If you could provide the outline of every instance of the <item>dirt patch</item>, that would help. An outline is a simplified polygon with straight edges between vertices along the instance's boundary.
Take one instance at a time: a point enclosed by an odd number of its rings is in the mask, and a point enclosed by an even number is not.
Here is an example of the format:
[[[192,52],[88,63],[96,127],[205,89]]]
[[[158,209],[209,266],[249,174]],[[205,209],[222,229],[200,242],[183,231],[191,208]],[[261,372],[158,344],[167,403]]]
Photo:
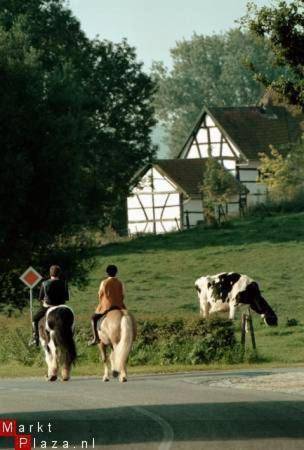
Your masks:
[[[287,373],[280,373],[268,375],[262,375],[250,377],[243,377],[239,376],[233,377],[227,377],[212,381],[208,380],[208,384],[213,387],[223,387],[225,388],[230,387],[240,389],[248,389],[272,391],[287,393],[294,393],[304,395],[304,372],[289,372]]]

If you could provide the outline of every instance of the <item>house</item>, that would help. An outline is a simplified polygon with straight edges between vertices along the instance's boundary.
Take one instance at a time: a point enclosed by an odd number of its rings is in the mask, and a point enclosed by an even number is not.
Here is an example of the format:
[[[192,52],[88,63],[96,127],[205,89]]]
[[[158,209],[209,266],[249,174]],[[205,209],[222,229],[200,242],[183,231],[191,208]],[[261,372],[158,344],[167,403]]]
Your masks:
[[[299,121],[284,106],[259,107],[250,107],[212,108],[204,108],[187,141],[177,158],[187,159],[208,158],[210,151],[210,156],[216,159],[248,189],[247,204],[249,206],[265,201],[266,195],[266,186],[259,182],[259,153],[270,154],[271,146],[284,150],[301,138],[301,130]]]
[[[168,160],[157,160],[154,164],[144,167],[136,176],[137,181],[127,202],[128,210],[128,228],[130,234],[139,233],[161,233],[181,229],[187,226],[193,226],[203,220],[203,212],[202,197],[200,188],[206,169],[206,160],[211,157],[217,160],[231,175],[235,180],[246,188],[247,196],[235,196],[229,200],[225,210],[228,215],[238,214],[245,204],[251,206],[266,199],[266,186],[259,182],[259,153],[269,154],[272,146],[283,151],[300,139],[302,131],[299,119],[295,116],[284,106],[263,106],[219,108],[215,107],[204,107],[185,144],[176,158]]]
[[[204,220],[201,187],[207,167],[207,159],[200,159],[179,159],[157,160],[154,164],[146,165],[136,176],[136,182],[131,195],[127,200],[128,222],[128,230],[130,234],[147,233],[162,233],[179,230],[196,225]],[[231,214],[239,214],[239,196],[234,194],[226,205],[226,213]],[[238,187],[238,181],[232,177]]]

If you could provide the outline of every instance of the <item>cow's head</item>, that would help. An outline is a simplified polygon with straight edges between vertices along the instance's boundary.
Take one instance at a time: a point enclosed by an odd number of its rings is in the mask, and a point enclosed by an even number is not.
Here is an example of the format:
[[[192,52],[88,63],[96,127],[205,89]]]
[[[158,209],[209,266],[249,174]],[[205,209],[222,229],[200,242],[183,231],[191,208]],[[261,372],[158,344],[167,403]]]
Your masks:
[[[209,288],[211,285],[209,276],[204,276],[202,277],[201,277],[195,281],[195,288],[197,292],[199,297],[201,293],[205,293]]]
[[[278,324],[278,319],[276,314],[275,314],[273,310],[271,313],[262,314],[261,316],[263,319],[266,325],[271,326],[277,326]]]
[[[277,326],[278,324],[278,319],[276,314],[267,302],[261,295],[259,298],[255,299],[254,303],[250,305],[253,310],[260,314],[264,321],[266,325],[271,326]]]

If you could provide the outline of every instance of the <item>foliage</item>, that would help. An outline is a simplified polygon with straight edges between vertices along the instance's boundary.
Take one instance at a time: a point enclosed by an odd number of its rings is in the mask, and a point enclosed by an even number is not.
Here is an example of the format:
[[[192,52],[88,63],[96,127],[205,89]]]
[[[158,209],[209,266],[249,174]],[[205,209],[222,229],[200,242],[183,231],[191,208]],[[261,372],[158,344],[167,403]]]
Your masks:
[[[304,6],[302,0],[293,0],[289,2],[285,1],[279,1],[270,6],[264,6],[259,8],[253,3],[249,3],[247,14],[242,20],[243,25],[257,36],[267,38],[271,46],[274,56],[274,66],[282,70],[281,74],[273,79],[261,67],[257,67],[252,60],[251,67],[257,78],[266,86],[270,86],[285,98],[293,105],[299,105],[303,110],[304,106],[304,86],[303,82],[304,60],[304,34],[303,30],[304,18]]]
[[[2,0],[0,7],[0,139],[2,162],[0,169],[0,255],[2,263],[0,304],[17,304],[22,307],[20,282],[16,277],[17,272],[21,273],[30,262],[40,268],[57,253],[56,261],[61,260],[62,247],[55,248],[55,243],[67,239],[84,226],[93,223],[100,228],[111,222],[112,216],[117,221],[122,202],[128,192],[130,179],[134,172],[153,156],[154,150],[151,144],[150,131],[154,124],[152,100],[154,85],[136,60],[135,50],[124,41],[118,44],[96,39],[91,41],[83,33],[77,20],[62,0],[18,0],[12,1]],[[79,270],[71,271],[72,267],[65,267],[74,276],[86,273],[78,257],[73,263],[74,269],[79,265]],[[71,251],[70,261],[77,256],[72,247],[63,244],[65,254],[68,247]]]
[[[299,320],[298,320],[294,318],[287,318],[286,323],[286,327],[291,327],[298,326],[299,324]]]
[[[294,197],[290,201],[284,198],[275,201],[268,198],[265,202],[257,204],[251,207],[246,210],[246,216],[251,217],[257,217],[264,218],[269,217],[280,214],[293,213],[299,213],[304,211],[304,190],[300,189]]]
[[[261,164],[260,165],[261,181],[267,186],[270,196],[270,200],[279,201],[283,199],[290,201],[297,197],[297,195],[304,189],[304,159],[303,142],[299,145],[294,145],[288,152],[282,153],[272,146],[270,156],[263,153],[260,157]]]
[[[222,360],[227,352],[233,349],[236,344],[233,325],[231,321],[222,319],[214,318],[210,320],[198,319],[187,320],[179,318],[177,319],[168,319],[146,320],[143,322],[139,322],[139,334],[134,353],[131,358],[131,364],[147,363],[151,363],[163,365],[184,363],[193,365],[197,364],[206,363]],[[152,361],[147,357],[146,346],[150,354]]]
[[[216,222],[217,210],[219,207],[223,207],[229,200],[231,196],[239,194],[241,187],[236,181],[231,174],[220,165],[218,161],[212,158],[209,158],[206,163],[206,168],[201,190],[203,199],[204,217],[207,223],[211,223]]]
[[[130,357],[130,365],[141,365],[156,364],[160,365],[179,364],[187,364],[191,365],[202,364],[208,364],[212,362],[224,360],[237,363],[242,360],[243,355],[236,342],[234,327],[231,321],[219,319],[208,320],[198,319],[187,320],[183,319],[163,319],[139,321],[138,336]],[[18,328],[14,330],[5,330],[5,339],[0,345],[0,360],[3,364],[9,361],[16,361],[29,366],[41,363],[42,355],[27,345],[28,336],[25,330]],[[88,333],[84,327],[77,329],[76,340],[79,364],[85,364],[89,362],[98,363],[99,359],[98,349],[87,348]],[[234,361],[230,355],[234,354]]]
[[[244,33],[237,29],[233,29],[224,34],[208,36],[194,34],[191,39],[178,42],[171,52],[174,67],[170,71],[161,63],[154,63],[152,74],[158,85],[158,91],[155,102],[157,117],[165,126],[167,132],[170,150],[173,157],[180,151],[191,130],[193,125],[204,105],[211,106],[242,106],[256,104],[262,93],[262,86],[253,77],[251,71],[246,67],[250,59],[260,69],[264,68],[271,80],[281,71],[272,68],[273,55],[266,40],[256,37],[248,32]]]

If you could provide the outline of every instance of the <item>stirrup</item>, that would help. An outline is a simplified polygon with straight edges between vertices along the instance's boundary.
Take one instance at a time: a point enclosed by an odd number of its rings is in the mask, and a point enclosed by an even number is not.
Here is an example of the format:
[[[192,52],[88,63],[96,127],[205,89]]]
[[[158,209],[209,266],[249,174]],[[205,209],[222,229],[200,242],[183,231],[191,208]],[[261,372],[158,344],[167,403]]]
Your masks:
[[[98,344],[100,343],[100,339],[96,338],[94,338],[90,341],[89,341],[87,345],[89,346],[93,346]]]

